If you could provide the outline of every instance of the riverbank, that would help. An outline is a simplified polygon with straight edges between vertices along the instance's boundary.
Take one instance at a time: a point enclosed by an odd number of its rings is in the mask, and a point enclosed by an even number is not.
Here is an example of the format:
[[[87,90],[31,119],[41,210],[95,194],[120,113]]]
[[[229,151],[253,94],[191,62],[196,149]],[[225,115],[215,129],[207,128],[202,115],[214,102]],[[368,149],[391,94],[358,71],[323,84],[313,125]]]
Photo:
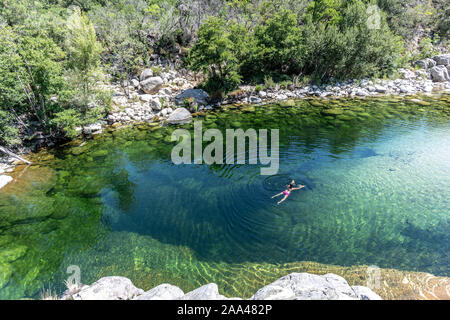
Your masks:
[[[348,267],[322,264],[313,262],[294,262],[289,264],[279,265],[280,272],[285,272],[285,276],[268,281],[250,297],[244,297],[244,299],[256,300],[263,299],[313,299],[326,300],[330,299],[389,300],[450,300],[450,277],[438,277],[428,273],[404,271],[393,269],[358,266]],[[153,288],[142,289],[134,286],[130,279],[124,277],[108,276],[100,279],[90,285],[69,285],[67,290],[63,293],[44,296],[40,298],[47,298],[69,300],[104,299],[162,300],[243,299],[239,297],[227,297],[221,294],[222,290],[216,283],[209,283],[196,289],[185,292],[177,286],[169,284],[161,284]]]
[[[344,278],[334,274],[317,275],[306,273],[291,273],[259,289],[249,300],[381,300],[381,297],[365,286],[350,286]],[[210,283],[186,293],[178,287],[170,284],[162,284],[147,291],[135,287],[129,278],[112,276],[102,278],[89,286],[83,285],[69,285],[69,289],[63,294],[61,300],[243,300],[239,297],[226,297],[220,294],[217,284]]]

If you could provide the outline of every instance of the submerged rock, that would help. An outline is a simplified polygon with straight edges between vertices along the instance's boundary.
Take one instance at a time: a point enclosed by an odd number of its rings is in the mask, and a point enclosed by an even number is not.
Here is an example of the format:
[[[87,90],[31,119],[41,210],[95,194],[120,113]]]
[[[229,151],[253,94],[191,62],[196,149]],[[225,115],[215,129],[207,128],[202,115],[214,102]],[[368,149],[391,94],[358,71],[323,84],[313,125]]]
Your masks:
[[[7,264],[0,263],[0,289],[1,289],[7,285],[11,277],[13,271],[11,265]]]

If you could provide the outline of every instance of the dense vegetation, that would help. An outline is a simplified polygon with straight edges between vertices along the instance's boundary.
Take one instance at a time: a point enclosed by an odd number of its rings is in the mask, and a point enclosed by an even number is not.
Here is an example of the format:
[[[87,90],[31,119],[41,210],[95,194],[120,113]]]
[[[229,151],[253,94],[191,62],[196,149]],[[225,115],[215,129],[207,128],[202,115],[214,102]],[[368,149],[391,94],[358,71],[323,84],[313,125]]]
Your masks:
[[[145,66],[150,65],[155,54],[195,71],[202,71],[208,78],[203,85],[209,92],[219,95],[235,88],[241,83],[270,83],[274,81],[327,81],[331,78],[338,79],[385,76],[415,59],[434,53],[435,47],[448,47],[449,29],[449,10],[445,0],[421,1],[389,0],[252,0],[40,0],[0,0],[0,145],[20,144],[19,136],[30,140],[37,130],[51,137],[76,135],[74,127],[95,121],[106,113],[110,105],[110,94],[102,84],[112,79],[128,80]]]

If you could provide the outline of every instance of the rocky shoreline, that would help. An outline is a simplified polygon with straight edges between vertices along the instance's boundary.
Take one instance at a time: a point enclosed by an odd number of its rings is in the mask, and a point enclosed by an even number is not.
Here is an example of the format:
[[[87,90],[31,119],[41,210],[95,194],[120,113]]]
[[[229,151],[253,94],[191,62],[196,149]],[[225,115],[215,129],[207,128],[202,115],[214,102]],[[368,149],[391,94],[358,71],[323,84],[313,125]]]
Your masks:
[[[198,113],[232,104],[240,105],[244,104],[259,105],[271,103],[286,102],[292,100],[321,98],[325,99],[348,98],[360,98],[386,96],[409,96],[420,94],[450,93],[450,54],[443,54],[414,62],[415,69],[398,69],[401,78],[393,80],[375,79],[350,80],[341,82],[330,79],[329,84],[320,86],[314,85],[289,85],[283,88],[276,84],[270,88],[264,88],[260,86],[242,86],[219,101],[215,101],[203,89],[196,89],[199,81],[194,75],[184,71],[170,70],[163,66],[144,69],[141,73],[131,80],[124,83],[115,83],[105,87],[113,93],[112,101],[113,105],[112,109],[106,117],[98,122],[82,127],[77,128],[78,133],[88,138],[101,133],[106,126],[119,127],[129,124],[146,122],[154,125],[177,124],[188,122]],[[0,154],[0,189],[13,180],[7,173],[12,172],[15,164],[20,163],[17,159]],[[25,148],[20,154],[31,152],[31,148]],[[40,146],[46,145],[45,141],[39,141]],[[52,146],[54,142],[50,142],[46,146]]]
[[[180,108],[185,108],[192,113],[233,104],[263,104],[294,99],[356,97],[360,98],[384,95],[412,95],[420,93],[429,94],[435,92],[443,92],[450,93],[450,79],[449,75],[450,63],[450,53],[414,62],[417,70],[399,69],[400,78],[393,80],[375,79],[350,80],[341,82],[331,79],[329,84],[320,86],[314,85],[297,85],[293,83],[282,88],[276,84],[267,89],[260,86],[242,86],[237,90],[230,93],[222,99],[214,99],[201,89],[195,89],[198,83],[194,80],[182,77],[177,71],[173,70],[156,75],[153,74],[152,69],[144,69],[139,76],[126,83],[121,84],[117,83],[112,85],[114,107],[103,123],[96,124],[96,128],[78,129],[88,134],[99,132],[102,124],[115,125],[132,122],[155,122],[178,123],[180,116],[171,114]],[[185,118],[189,118],[186,113]]]
[[[343,277],[330,273],[323,275],[318,275],[307,273],[291,273],[259,289],[249,300],[382,300],[381,297],[365,286],[350,286]],[[70,285],[60,299],[65,300],[243,300],[238,297],[226,297],[220,294],[217,284],[213,283],[207,284],[189,292],[185,293],[178,287],[170,284],[162,284],[147,291],[134,286],[130,279],[123,277],[111,276],[102,278],[90,285]]]

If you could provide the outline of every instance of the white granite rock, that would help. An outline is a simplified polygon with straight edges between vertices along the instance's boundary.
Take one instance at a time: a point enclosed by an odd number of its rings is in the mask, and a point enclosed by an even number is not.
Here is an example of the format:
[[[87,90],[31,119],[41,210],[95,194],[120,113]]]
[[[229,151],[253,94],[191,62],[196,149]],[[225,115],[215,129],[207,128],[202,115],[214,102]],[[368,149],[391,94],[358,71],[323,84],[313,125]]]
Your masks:
[[[184,293],[179,287],[168,284],[162,284],[134,298],[133,300],[174,300],[179,298],[183,296],[185,294]]]
[[[77,293],[71,297],[75,300],[129,300],[143,294],[145,292],[143,290],[135,287],[129,278],[114,276],[106,277],[100,279],[91,285],[84,288]]]
[[[12,181],[14,179],[10,176],[6,175],[0,175],[0,189],[2,188]]]
[[[322,276],[305,273],[291,273],[264,287],[257,291],[250,299],[253,300],[277,300],[281,299],[286,300],[353,300],[362,298],[350,287],[345,279],[334,274],[327,274]],[[364,291],[369,298],[368,291]],[[363,292],[362,289],[358,292]]]

